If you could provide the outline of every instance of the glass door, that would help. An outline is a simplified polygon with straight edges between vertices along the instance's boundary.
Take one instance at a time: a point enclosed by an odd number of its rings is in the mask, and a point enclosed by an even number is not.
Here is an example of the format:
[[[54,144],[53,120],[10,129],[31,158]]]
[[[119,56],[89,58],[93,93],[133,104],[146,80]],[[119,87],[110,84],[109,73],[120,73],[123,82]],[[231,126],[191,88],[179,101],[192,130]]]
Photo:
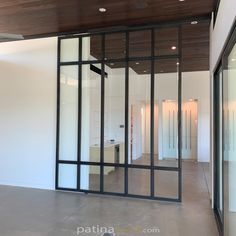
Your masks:
[[[225,55],[223,59],[223,83],[224,93],[223,97],[224,111],[224,130],[223,134],[224,146],[223,158],[224,164],[223,163],[224,181],[224,236],[236,236],[236,122],[236,59],[236,29],[232,36],[227,49],[226,50]]]
[[[181,109],[182,103],[181,70],[182,66],[181,55],[181,26],[177,25],[166,28],[158,28],[154,27],[121,32],[107,32],[94,34],[70,35],[58,38],[58,67],[57,142],[56,177],[56,189],[63,190],[114,195],[180,202],[182,198],[181,131]]]

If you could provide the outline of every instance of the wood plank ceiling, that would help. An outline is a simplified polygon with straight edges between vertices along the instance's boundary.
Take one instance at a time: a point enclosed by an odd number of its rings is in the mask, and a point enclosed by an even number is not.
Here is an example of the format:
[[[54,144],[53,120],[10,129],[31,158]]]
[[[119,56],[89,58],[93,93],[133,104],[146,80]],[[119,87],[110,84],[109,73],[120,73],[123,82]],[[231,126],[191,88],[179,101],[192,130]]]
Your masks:
[[[182,29],[182,56],[183,58],[182,71],[186,72],[193,71],[200,71],[209,70],[209,21],[204,21],[194,25],[190,24],[183,24]],[[155,30],[155,56],[168,56],[177,55],[179,51],[178,42],[178,28],[174,27],[158,29]],[[141,31],[130,32],[129,57],[151,57],[151,30],[143,30]],[[125,50],[126,46],[124,33],[113,33],[105,36],[105,57],[108,59],[121,59],[125,57]],[[155,73],[164,73],[177,72],[178,64],[177,59],[164,59],[156,61]],[[150,74],[151,66],[150,61],[136,61],[130,63],[130,67],[139,74]],[[101,59],[101,37],[96,35],[91,37],[91,53],[96,59]],[[123,68],[125,67],[124,63],[107,63],[108,66],[112,68]],[[173,46],[177,47],[173,51]]]
[[[56,35],[67,32],[80,32],[92,29],[119,26],[126,26],[157,23],[168,21],[175,21],[192,17],[209,16],[214,8],[215,0],[183,0],[185,1],[174,0],[83,0],[0,0],[0,33],[22,34],[25,38],[38,37],[45,35]],[[209,24],[204,23],[193,26],[191,25],[184,26],[183,35],[183,55],[185,62],[183,66],[185,71],[200,70],[204,70],[209,68]],[[157,43],[156,50],[159,53],[164,53],[168,40],[164,40],[166,32],[158,32],[164,36],[159,38],[162,42]],[[137,46],[134,41],[133,46],[133,53],[142,53],[135,47]],[[102,7],[106,8],[106,12],[102,13],[98,9]],[[141,37],[134,34],[132,38]],[[145,70],[140,67],[140,72]]]

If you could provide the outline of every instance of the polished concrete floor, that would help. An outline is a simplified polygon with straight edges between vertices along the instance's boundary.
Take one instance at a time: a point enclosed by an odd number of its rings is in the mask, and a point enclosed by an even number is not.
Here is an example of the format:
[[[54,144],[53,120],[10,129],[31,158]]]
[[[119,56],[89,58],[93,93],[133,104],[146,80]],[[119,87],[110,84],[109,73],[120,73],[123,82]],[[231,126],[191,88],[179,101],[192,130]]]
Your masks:
[[[86,235],[105,235],[100,233],[101,227],[113,227],[105,229],[109,230],[116,229],[116,235],[128,235],[132,236],[141,235],[182,236],[218,236],[217,229],[213,213],[211,209],[209,198],[209,186],[208,179],[209,169],[206,164],[189,162],[183,162],[183,203],[172,203],[134,199],[104,196],[89,194],[59,192],[43,190],[21,188],[4,186],[0,186],[0,236],[63,236]],[[135,182],[135,189],[139,188],[139,182]],[[86,229],[88,233],[79,233]]]

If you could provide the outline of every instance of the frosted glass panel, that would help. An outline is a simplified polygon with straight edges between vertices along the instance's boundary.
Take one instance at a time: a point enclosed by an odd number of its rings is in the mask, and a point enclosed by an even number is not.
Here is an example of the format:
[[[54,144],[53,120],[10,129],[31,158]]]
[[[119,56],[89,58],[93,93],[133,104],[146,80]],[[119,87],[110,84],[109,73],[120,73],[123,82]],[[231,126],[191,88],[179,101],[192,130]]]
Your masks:
[[[61,40],[61,59],[60,57],[61,62],[65,62],[78,61],[79,59],[79,39],[77,38],[73,38],[71,39],[65,39]]]
[[[78,114],[78,66],[62,66],[60,76],[60,122],[59,153],[59,160],[77,160],[77,138],[78,130],[77,132]]]
[[[59,164],[59,180],[58,184],[60,188],[69,188],[76,189],[77,187],[77,165],[63,164]]]

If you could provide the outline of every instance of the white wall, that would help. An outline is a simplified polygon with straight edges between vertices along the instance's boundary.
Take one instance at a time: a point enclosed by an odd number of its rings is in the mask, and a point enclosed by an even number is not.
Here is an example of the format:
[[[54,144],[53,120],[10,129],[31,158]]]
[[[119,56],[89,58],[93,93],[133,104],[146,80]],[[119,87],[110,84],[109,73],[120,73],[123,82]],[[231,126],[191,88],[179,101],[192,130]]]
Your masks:
[[[0,118],[0,184],[52,189],[54,188],[55,159],[56,121],[56,102],[57,42],[57,38],[47,38],[43,39],[31,40],[17,42],[1,43],[0,46],[0,109],[1,113]]]
[[[55,173],[56,128],[56,108],[57,38],[46,38],[44,39],[31,40],[16,42],[4,43],[0,44],[0,108],[1,112],[0,121],[0,184],[4,184],[31,187],[50,189],[54,189]],[[209,76],[208,72],[183,73],[183,89],[185,98],[197,98],[200,103],[200,111],[203,116],[200,127],[200,154],[199,161],[208,161],[209,153],[207,123],[209,118],[207,112],[208,107],[207,88]],[[130,91],[131,100],[138,96],[138,102],[149,101],[149,90],[150,82],[146,75],[138,76],[135,72],[131,70],[130,85],[135,90]],[[156,99],[172,99],[173,92],[170,88],[176,90],[175,86],[170,86],[167,78],[171,75],[162,74],[158,83],[159,87],[163,86]],[[113,78],[113,82],[119,78],[119,72],[124,69],[117,69],[113,71],[111,69],[108,74]],[[116,120],[120,126],[124,121],[122,115]],[[168,88],[169,93],[162,94],[165,83]],[[142,152],[142,144],[137,146],[137,154]],[[116,100],[118,95],[113,93],[107,96],[113,96]],[[117,137],[122,137],[123,129],[121,129]],[[143,140],[136,140],[138,144]],[[120,82],[119,86],[123,87]],[[124,103],[119,100],[120,104]],[[120,113],[124,114],[124,110]]]
[[[217,17],[214,28],[213,27],[213,21],[211,25],[210,40],[210,60],[211,82],[210,88],[211,92],[211,102],[212,100],[211,107],[211,168],[211,182],[213,183],[214,176],[214,164],[212,160],[213,160],[213,135],[213,73],[217,66],[218,66],[217,63],[224,48],[227,42],[227,39],[229,35],[234,22],[236,18],[236,1],[234,0],[221,0],[220,3]],[[211,196],[213,200],[214,198],[214,190],[213,188],[214,184],[211,185]],[[212,208],[214,204],[214,201],[212,201]]]
[[[236,1],[234,0],[221,0],[220,3],[219,9],[215,25],[211,37],[211,65],[212,71],[215,67],[217,62],[226,42],[227,38],[229,34],[234,21],[236,18]]]

